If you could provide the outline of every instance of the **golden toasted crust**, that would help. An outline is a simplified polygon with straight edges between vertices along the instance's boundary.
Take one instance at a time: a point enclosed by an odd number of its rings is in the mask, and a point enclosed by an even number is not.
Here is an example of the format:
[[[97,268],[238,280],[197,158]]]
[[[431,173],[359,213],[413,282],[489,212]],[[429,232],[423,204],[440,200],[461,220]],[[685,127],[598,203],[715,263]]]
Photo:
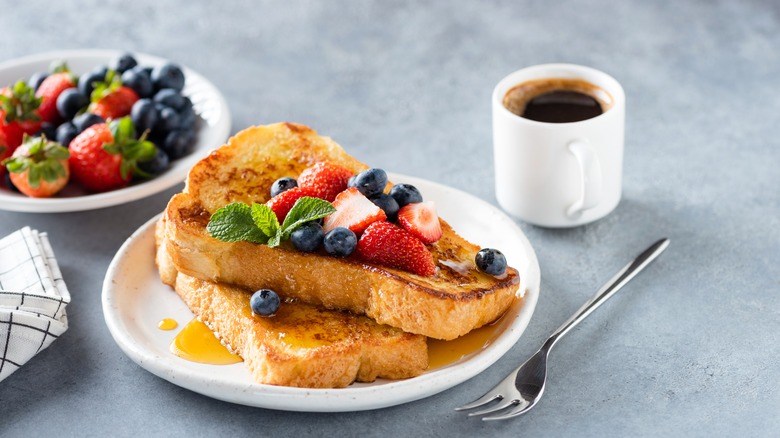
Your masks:
[[[183,193],[174,196],[166,209],[167,225],[165,231],[171,257],[178,271],[205,280],[228,283],[254,290],[266,287],[308,303],[365,314],[380,323],[400,328],[405,331],[440,339],[453,339],[494,320],[510,305],[519,287],[518,272],[510,267],[502,277],[489,276],[475,269],[474,257],[480,248],[459,236],[442,220],[443,238],[429,246],[437,267],[436,274],[429,278],[403,271],[367,264],[353,258],[344,259],[295,251],[288,243],[274,249],[246,242],[228,243],[211,238],[205,228],[212,213],[230,202],[260,203],[268,200],[270,185],[282,176],[297,177],[302,170],[318,161],[334,161],[357,172],[368,167],[348,155],[334,142],[301,125],[278,124],[250,128],[237,134],[229,142],[193,167]]]
[[[192,311],[217,334],[221,341],[242,357],[251,373],[258,383],[289,386],[319,388],[344,387],[355,381],[370,382],[379,377],[393,379],[407,378],[421,374],[428,366],[426,337],[406,333],[391,327],[378,324],[366,317],[340,311],[326,310],[302,303],[284,302],[274,317],[259,317],[252,314],[249,305],[250,292],[242,289],[199,279],[176,272],[167,253],[165,239],[158,233],[157,262],[163,281],[172,286]],[[171,283],[171,272],[176,273]]]

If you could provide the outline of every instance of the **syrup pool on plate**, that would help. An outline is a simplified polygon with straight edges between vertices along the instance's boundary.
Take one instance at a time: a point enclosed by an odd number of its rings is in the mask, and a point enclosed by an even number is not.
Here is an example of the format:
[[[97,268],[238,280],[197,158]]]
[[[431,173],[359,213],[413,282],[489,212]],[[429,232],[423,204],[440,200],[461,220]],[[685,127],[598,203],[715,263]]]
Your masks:
[[[171,318],[164,318],[158,322],[158,329],[167,331],[172,330],[178,327],[178,322],[175,320]]]
[[[223,345],[209,328],[202,322],[197,319],[193,319],[179,332],[170,345],[171,352],[184,359],[195,362],[214,365],[224,365],[236,363],[243,361],[241,357],[232,353]]]
[[[473,353],[477,353],[482,350],[488,347],[496,337],[496,332],[504,317],[502,314],[496,321],[474,330],[458,338],[447,341],[429,338],[428,343],[429,370],[445,366]]]

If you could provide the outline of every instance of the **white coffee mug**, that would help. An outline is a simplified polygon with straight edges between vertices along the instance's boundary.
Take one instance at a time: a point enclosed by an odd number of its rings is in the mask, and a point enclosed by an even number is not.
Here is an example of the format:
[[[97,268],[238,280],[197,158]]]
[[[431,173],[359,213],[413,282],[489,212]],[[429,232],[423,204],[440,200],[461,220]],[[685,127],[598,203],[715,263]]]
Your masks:
[[[592,68],[570,64],[546,64],[524,68],[505,77],[493,88],[492,103],[496,193],[498,202],[508,213],[532,224],[548,227],[569,227],[585,224],[604,217],[616,207],[621,197],[623,149],[624,141],[625,95],[621,85],[611,76]],[[590,83],[607,92],[607,98],[612,100],[602,114],[585,120],[565,123],[541,122],[524,118],[509,111],[503,104],[504,95],[514,87],[525,82],[547,78],[579,79]]]

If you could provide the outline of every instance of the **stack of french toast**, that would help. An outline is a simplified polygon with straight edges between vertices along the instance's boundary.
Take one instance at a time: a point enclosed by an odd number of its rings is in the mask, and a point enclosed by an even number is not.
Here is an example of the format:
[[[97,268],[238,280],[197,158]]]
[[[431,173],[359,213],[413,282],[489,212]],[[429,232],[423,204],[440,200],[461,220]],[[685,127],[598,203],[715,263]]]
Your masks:
[[[509,266],[502,275],[491,275],[477,269],[474,260],[480,247],[461,238],[444,220],[439,219],[443,236],[435,243],[425,244],[436,266],[434,274],[426,276],[367,262],[357,257],[334,257],[321,252],[299,252],[287,241],[275,247],[247,241],[222,241],[211,236],[207,228],[213,213],[231,203],[262,204],[270,201],[270,186],[281,177],[294,177],[319,162],[332,162],[358,173],[369,167],[347,154],[338,144],[303,125],[282,123],[245,129],[191,168],[183,192],[174,195],[156,229],[157,263],[163,283],[170,285],[196,316],[210,328],[226,347],[241,357],[258,383],[312,388],[345,387],[356,381],[371,382],[378,378],[399,379],[420,375],[428,368],[427,337],[449,341],[496,320],[513,304],[520,283],[517,270]],[[260,289],[274,289],[284,300],[271,318],[254,314],[249,305],[252,293]]]

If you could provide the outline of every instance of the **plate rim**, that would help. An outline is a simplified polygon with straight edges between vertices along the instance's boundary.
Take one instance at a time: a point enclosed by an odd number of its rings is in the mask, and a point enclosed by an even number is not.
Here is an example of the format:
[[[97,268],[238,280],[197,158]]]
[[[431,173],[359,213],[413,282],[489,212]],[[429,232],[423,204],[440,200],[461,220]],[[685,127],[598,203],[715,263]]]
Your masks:
[[[176,172],[167,172],[151,180],[116,190],[73,197],[40,199],[6,194],[0,191],[0,210],[17,212],[38,213],[56,213],[92,210],[110,207],[138,200],[159,193],[184,181],[190,166],[178,168]],[[132,52],[124,50],[106,49],[70,49],[43,52],[10,59],[0,63],[0,71],[29,64],[60,59],[72,59],[96,57],[110,59],[123,53],[130,52],[136,57],[154,63],[175,62],[166,58],[141,52]],[[215,138],[221,138],[223,143],[211,145],[204,145],[198,150],[194,150],[190,156],[181,158],[192,164],[226,141],[229,136],[232,124],[232,118],[225,97],[214,84],[201,74],[181,63],[176,62],[184,70],[186,76],[197,78],[199,83],[213,93],[223,115],[217,124],[208,128],[213,130]]]
[[[503,329],[510,334],[503,333],[487,348],[466,360],[409,379],[384,381],[381,385],[340,388],[299,388],[261,384],[247,381],[247,386],[240,389],[230,382],[209,381],[205,384],[195,371],[170,367],[154,355],[151,350],[142,348],[129,333],[123,330],[119,315],[113,315],[120,310],[114,304],[113,290],[116,286],[113,282],[126,254],[138,239],[153,231],[154,225],[163,213],[159,213],[140,226],[122,245],[110,263],[104,279],[101,297],[104,319],[114,340],[123,352],[144,369],[176,385],[212,398],[248,406],[280,410],[310,412],[347,412],[377,409],[407,403],[431,396],[451,388],[476,376],[504,356],[517,342],[525,331],[534,313],[540,292],[540,270],[535,252],[517,223],[497,207],[469,193],[436,182],[390,172],[391,180],[411,183],[419,186],[432,185],[493,210],[511,226],[524,246],[524,252],[528,259],[526,274],[527,281],[521,280],[521,288],[518,293],[524,290],[524,299],[515,321]],[[365,397],[378,392],[386,392],[367,404]],[[413,386],[424,388],[411,395],[404,388]],[[227,394],[219,388],[229,387],[231,392]],[[451,379],[453,371],[459,371],[460,375]],[[305,399],[310,403],[301,403]]]

